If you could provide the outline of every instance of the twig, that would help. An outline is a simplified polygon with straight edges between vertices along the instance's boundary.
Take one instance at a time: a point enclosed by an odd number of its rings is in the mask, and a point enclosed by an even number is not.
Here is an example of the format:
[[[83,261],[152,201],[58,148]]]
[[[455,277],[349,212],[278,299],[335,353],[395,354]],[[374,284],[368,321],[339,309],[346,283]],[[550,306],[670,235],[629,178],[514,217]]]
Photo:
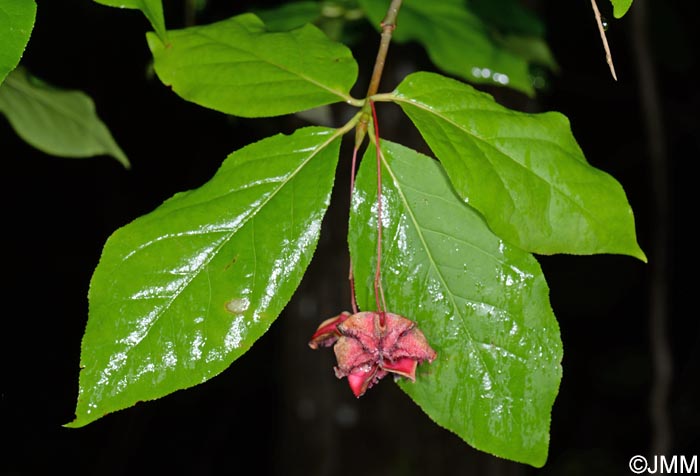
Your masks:
[[[601,15],[595,0],[591,0],[593,10],[603,44],[606,55],[606,59],[613,77],[617,82],[617,78],[611,54],[605,32],[605,28],[602,21]]]
[[[392,0],[392,1],[385,17],[381,24],[382,28],[381,39],[372,75],[366,96],[369,97],[377,93],[386,60],[389,46],[393,32],[396,27],[396,19],[403,0]]]

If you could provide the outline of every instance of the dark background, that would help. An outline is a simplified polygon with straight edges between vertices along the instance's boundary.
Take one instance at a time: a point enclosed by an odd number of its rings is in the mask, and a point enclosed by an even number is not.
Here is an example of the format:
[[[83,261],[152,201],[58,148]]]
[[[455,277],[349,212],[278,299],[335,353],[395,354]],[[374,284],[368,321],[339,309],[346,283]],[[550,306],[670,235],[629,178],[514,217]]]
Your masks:
[[[297,116],[268,119],[237,119],[184,102],[149,74],[149,54],[143,37],[148,25],[138,12],[108,8],[85,0],[38,0],[37,23],[22,62],[34,74],[60,87],[83,90],[94,99],[99,114],[133,163],[129,172],[108,156],[82,160],[54,158],[31,148],[18,138],[4,119],[0,119],[6,275],[2,342],[0,475],[88,474],[113,475],[140,474],[429,475],[626,475],[629,458],[635,454],[697,455],[700,451],[700,337],[695,295],[697,276],[693,224],[696,220],[696,165],[700,155],[698,72],[698,7],[696,1],[635,0],[628,16],[613,21],[607,0],[598,3],[611,20],[608,33],[619,81],[611,80],[589,2],[530,1],[547,24],[547,39],[562,69],[533,100],[508,91],[491,90],[504,105],[527,111],[559,110],[570,118],[573,131],[590,162],[613,175],[624,186],[636,217],[639,242],[651,260],[648,265],[626,256],[539,257],[551,290],[551,302],[560,324],[564,346],[563,381],[552,413],[550,457],[541,471],[479,452],[434,423],[395,386],[385,381],[359,400],[332,374],[333,352],[312,352],[305,344],[318,323],[348,306],[346,245],[348,144],[344,144],[337,185],[314,260],[294,298],[268,332],[228,370],[202,385],[104,417],[80,430],[61,427],[73,419],[78,386],[80,340],[87,320],[87,287],[105,240],[117,228],[154,208],[175,192],[197,187],[210,178],[226,155],[250,142],[308,124]],[[655,390],[654,363],[650,312],[660,289],[673,365],[667,405],[670,439],[651,422],[650,403]],[[391,90],[408,71],[434,68],[418,45],[392,45],[381,91]],[[421,149],[418,132],[389,105],[379,111],[384,136]],[[362,72],[356,96],[362,96],[379,39],[367,25],[366,36],[353,47]],[[276,3],[213,0],[198,20],[204,24],[244,11],[250,7]],[[169,28],[182,27],[183,1],[164,1]],[[656,96],[660,110],[649,115],[647,98]],[[634,19],[644,8],[649,16],[640,30]],[[652,72],[640,74],[639,63],[651,60]],[[337,121],[346,113],[342,108],[333,111]]]

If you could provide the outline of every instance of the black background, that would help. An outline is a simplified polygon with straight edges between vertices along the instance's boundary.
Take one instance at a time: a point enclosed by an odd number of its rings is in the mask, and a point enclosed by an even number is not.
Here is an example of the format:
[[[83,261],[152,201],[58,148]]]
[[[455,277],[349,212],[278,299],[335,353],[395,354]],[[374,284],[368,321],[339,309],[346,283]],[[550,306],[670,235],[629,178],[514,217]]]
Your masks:
[[[624,256],[538,256],[551,290],[551,303],[560,324],[564,346],[563,381],[552,414],[550,457],[541,471],[480,453],[429,420],[396,386],[384,381],[358,401],[332,373],[332,352],[312,352],[305,344],[318,322],[348,306],[346,245],[348,144],[344,144],[335,191],[316,255],[297,293],[267,334],[225,372],[200,386],[109,415],[79,430],[61,427],[73,419],[78,387],[80,342],[87,317],[87,288],[105,240],[117,228],[154,208],[175,192],[198,187],[212,176],[226,155],[248,143],[309,124],[297,116],[268,119],[234,119],[183,101],[148,74],[150,56],[143,37],[148,25],[138,12],[108,8],[85,0],[39,0],[36,25],[22,63],[34,74],[59,87],[83,90],[94,99],[98,112],[132,162],[129,172],[108,156],[82,160],[51,157],[33,149],[16,136],[5,119],[0,120],[3,179],[5,282],[2,342],[0,474],[249,474],[310,475],[391,474],[549,475],[630,474],[626,463],[634,454],[649,454],[655,434],[648,415],[653,379],[649,324],[651,279],[659,270],[654,261],[657,194],[636,64],[633,19],[637,5],[621,20],[610,20],[609,36],[619,81],[611,80],[589,2],[531,1],[547,24],[547,39],[562,69],[533,100],[508,91],[489,90],[504,104],[527,111],[558,110],[570,118],[573,131],[590,162],[614,176],[624,186],[636,217],[639,243],[652,260],[648,265]],[[635,0],[648,6],[650,47],[642,52],[653,60],[665,140],[670,204],[664,208],[670,266],[661,276],[668,289],[668,330],[674,363],[668,406],[673,437],[668,456],[700,454],[700,342],[696,298],[698,274],[695,255],[696,187],[700,142],[697,44],[698,8],[696,1]],[[408,71],[434,69],[418,45],[392,45],[381,91],[390,91]],[[417,148],[424,147],[412,126],[389,105],[379,111],[384,136]],[[362,71],[356,97],[363,95],[379,38],[369,26],[353,49]],[[205,24],[258,6],[276,3],[212,0],[198,21]],[[182,27],[182,2],[164,1],[169,28]],[[599,8],[609,12],[607,0]]]

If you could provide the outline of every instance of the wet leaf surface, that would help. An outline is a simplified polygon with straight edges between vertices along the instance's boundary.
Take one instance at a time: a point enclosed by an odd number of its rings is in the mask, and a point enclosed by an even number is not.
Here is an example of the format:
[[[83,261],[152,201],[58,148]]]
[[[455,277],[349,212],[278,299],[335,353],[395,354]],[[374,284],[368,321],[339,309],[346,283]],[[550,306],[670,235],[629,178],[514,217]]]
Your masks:
[[[445,169],[455,189],[462,199],[483,214],[491,229],[505,240],[530,252],[548,255],[558,253],[584,254],[607,253],[631,255],[645,261],[646,257],[637,243],[633,213],[622,187],[611,175],[588,164],[572,133],[568,119],[557,112],[529,114],[508,109],[496,103],[490,95],[483,93],[464,83],[432,73],[419,72],[407,76],[392,96],[414,123]]]
[[[440,164],[433,159],[394,143],[383,141],[383,220],[382,281],[388,309],[415,321],[439,356],[432,364],[418,366],[415,384],[402,379],[400,386],[436,423],[454,432],[475,448],[509,459],[537,466],[544,465],[548,450],[550,414],[561,377],[562,344],[557,323],[549,303],[549,291],[539,264],[532,255],[505,243],[491,232],[479,214],[459,199]],[[375,151],[370,147],[362,162],[353,199],[349,238],[356,279],[358,303],[364,311],[376,308],[373,288],[377,220]]]
[[[202,187],[173,196],[154,211],[117,230],[107,241],[99,264],[93,276],[89,294],[89,318],[82,344],[80,386],[76,418],[69,426],[82,426],[106,414],[204,382],[222,371],[246,351],[268,329],[296,290],[315,249],[324,213],[328,206],[337,162],[340,139],[333,129],[310,127],[297,130],[292,136],[276,135],[236,151],[228,157],[214,177]]]

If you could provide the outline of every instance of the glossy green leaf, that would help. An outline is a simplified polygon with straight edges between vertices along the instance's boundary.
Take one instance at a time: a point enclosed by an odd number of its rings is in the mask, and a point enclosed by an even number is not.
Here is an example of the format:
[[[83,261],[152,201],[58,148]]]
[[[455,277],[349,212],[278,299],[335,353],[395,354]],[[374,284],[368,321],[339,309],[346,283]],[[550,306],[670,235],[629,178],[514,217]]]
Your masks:
[[[312,23],[321,16],[322,6],[320,2],[308,1],[297,1],[299,2],[286,3],[276,7],[262,10],[256,10],[254,13],[264,22],[265,26],[268,31],[288,31],[302,26],[308,23]]]
[[[329,203],[341,137],[334,129],[311,127],[297,130],[292,136],[275,135],[230,154],[212,180],[196,190],[177,194],[153,211],[116,231],[107,242],[90,284],[88,322],[82,345],[80,387],[75,420],[67,426],[80,427],[111,412],[204,382],[218,374],[249,349],[278,316],[298,286],[315,249],[323,216]]]
[[[627,12],[631,6],[633,0],[611,0],[613,7],[613,14],[615,18],[622,18]]]
[[[36,12],[36,4],[34,0],[0,0],[0,86],[8,73],[16,68],[23,54],[32,32],[35,20]]]
[[[167,33],[165,24],[162,0],[93,0],[96,2],[108,6],[131,9],[137,9],[141,11],[151,24],[154,30],[163,41],[167,40]]]
[[[183,98],[201,105],[229,114],[246,117],[272,116],[292,113],[340,101],[352,101],[349,92],[357,77],[357,65],[349,49],[341,44],[330,40],[314,26],[308,25],[290,32],[267,32],[261,20],[253,14],[244,14],[220,22],[170,32],[170,43],[163,45],[153,34],[148,34],[148,42],[155,59],[155,70],[161,80]]]
[[[645,255],[637,244],[633,214],[621,185],[610,175],[588,164],[571,131],[568,119],[560,113],[527,114],[508,109],[496,103],[490,95],[478,91],[464,83],[435,74],[420,72],[407,76],[390,97],[407,113],[446,170],[458,194],[473,207],[482,213],[494,232],[507,241],[531,252],[542,254],[566,253],[577,254],[609,253],[630,255],[646,261]]]
[[[506,86],[533,95],[534,91],[528,70],[528,61],[503,47],[491,33],[487,25],[477,16],[466,8],[462,0],[442,0],[438,2],[427,2],[423,0],[405,0],[402,5],[392,39],[398,42],[417,41],[424,46],[430,58],[437,67],[446,72],[474,83]],[[378,27],[386,12],[389,1],[359,0],[372,22]]]
[[[550,413],[561,379],[562,346],[558,326],[548,301],[548,288],[539,265],[532,255],[506,244],[490,231],[479,214],[461,201],[454,191],[439,162],[397,144],[383,141],[383,211],[382,283],[388,310],[415,320],[439,356],[432,364],[424,363],[418,367],[416,382],[401,381],[400,386],[435,422],[455,433],[475,448],[505,458],[539,467],[545,463],[548,450]],[[361,164],[352,203],[349,236],[359,306],[363,309],[375,309],[373,286],[377,238],[376,175],[375,150],[370,147]]]
[[[82,158],[100,155],[110,155],[128,168],[129,164],[128,158],[114,140],[109,130],[96,113],[94,104],[90,97],[80,91],[57,89],[31,76],[24,68],[20,67],[11,73],[0,87],[0,112],[4,114],[18,135],[29,144],[49,154],[63,157]]]

